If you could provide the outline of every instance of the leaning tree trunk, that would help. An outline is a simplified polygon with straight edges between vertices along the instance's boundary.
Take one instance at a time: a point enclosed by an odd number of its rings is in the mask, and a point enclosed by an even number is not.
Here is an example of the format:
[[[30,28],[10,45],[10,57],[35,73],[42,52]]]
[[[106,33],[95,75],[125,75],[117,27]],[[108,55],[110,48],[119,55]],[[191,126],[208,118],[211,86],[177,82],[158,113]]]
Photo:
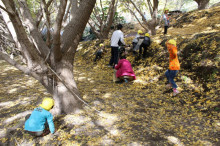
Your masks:
[[[0,58],[2,58],[12,65],[26,74],[33,77],[41,83],[53,97],[55,100],[55,106],[52,112],[57,115],[58,114],[65,113],[66,114],[71,113],[78,109],[82,108],[83,101],[80,97],[80,95],[74,80],[73,67],[74,58],[76,50],[82,35],[96,1],[97,0],[87,0],[79,1],[77,7],[71,7],[76,10],[71,11],[71,19],[68,25],[64,29],[62,36],[60,34],[62,26],[63,18],[66,10],[67,0],[60,0],[60,4],[55,23],[54,22],[53,40],[49,46],[43,40],[39,31],[38,30],[36,21],[32,17],[32,15],[25,0],[19,0],[18,5],[12,0],[2,0],[0,4],[4,11],[6,11],[12,23],[11,27],[14,27],[13,31],[15,35],[14,40],[18,47],[18,42],[21,46],[21,55],[27,60],[27,64],[23,65],[10,58],[7,54],[0,52]],[[9,28],[7,21],[6,23],[7,27]],[[22,13],[18,14],[18,11]]]
[[[209,1],[210,0],[194,0],[196,1],[198,5],[198,9],[200,10],[205,9],[208,7]]]

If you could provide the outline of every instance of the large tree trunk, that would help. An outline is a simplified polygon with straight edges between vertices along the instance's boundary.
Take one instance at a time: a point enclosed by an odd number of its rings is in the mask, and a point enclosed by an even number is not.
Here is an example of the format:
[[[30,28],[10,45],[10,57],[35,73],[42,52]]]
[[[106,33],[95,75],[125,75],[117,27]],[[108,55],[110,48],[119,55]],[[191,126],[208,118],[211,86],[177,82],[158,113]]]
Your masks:
[[[196,1],[198,5],[198,9],[200,10],[205,9],[208,7],[209,1],[210,0],[194,0]]]
[[[62,79],[63,81],[58,80],[60,79],[55,78],[55,80],[53,90],[53,98],[55,99],[55,103],[56,103],[54,108],[53,111],[54,114],[65,113],[70,113],[76,111],[74,110],[81,109],[82,107],[82,102],[77,98],[81,97],[77,88],[77,86],[74,79],[73,71],[73,67],[72,62],[74,61],[70,57],[70,60],[66,59],[68,58],[67,56],[64,60],[63,58],[61,62],[56,65],[57,69],[56,71]],[[76,94],[72,94],[73,91]],[[63,84],[64,82],[65,84],[65,85]]]
[[[10,20],[12,25],[6,22],[6,26],[11,27],[15,29],[10,29],[11,33],[16,35],[13,37],[16,45],[20,44],[22,56],[26,58],[27,62],[27,65],[22,65],[9,57],[6,53],[0,52],[0,57],[26,74],[31,76],[38,80],[47,90],[52,95],[55,100],[55,107],[52,112],[55,114],[67,113],[65,114],[71,113],[78,109],[82,108],[83,101],[80,97],[80,95],[74,80],[73,69],[73,63],[76,50],[82,35],[96,1],[97,0],[88,0],[78,1],[77,7],[72,6],[71,19],[69,23],[65,28],[62,37],[60,34],[62,26],[64,15],[66,10],[67,0],[60,0],[58,11],[57,15],[56,20],[53,26],[54,30],[52,35],[53,39],[50,44],[46,44],[41,37],[40,33],[37,26],[39,22],[33,19],[29,7],[28,9],[27,1],[23,0],[19,0],[17,5],[13,0],[2,0],[0,4],[8,14]],[[44,0],[42,4],[47,9],[49,5],[53,1],[51,0],[48,3]],[[52,22],[50,17],[45,16],[45,20]]]

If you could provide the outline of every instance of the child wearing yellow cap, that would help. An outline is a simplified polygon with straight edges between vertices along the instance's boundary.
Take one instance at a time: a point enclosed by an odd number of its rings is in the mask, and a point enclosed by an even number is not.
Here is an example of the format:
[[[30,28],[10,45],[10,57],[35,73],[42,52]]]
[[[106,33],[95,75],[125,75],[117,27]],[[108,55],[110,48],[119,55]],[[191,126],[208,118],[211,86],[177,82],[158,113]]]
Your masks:
[[[25,125],[24,129],[30,134],[36,136],[41,136],[45,135],[49,133],[48,128],[49,127],[50,132],[53,134],[55,131],[55,127],[53,121],[53,117],[51,113],[48,111],[51,110],[53,108],[54,104],[54,100],[51,98],[45,98],[42,102],[39,107],[35,108],[31,115],[27,115],[25,118]]]
[[[174,80],[175,77],[180,69],[180,64],[178,59],[177,52],[176,41],[172,39],[166,42],[166,44],[167,48],[169,52],[169,69],[165,72],[165,76],[166,76],[169,83],[166,86],[167,88],[172,87],[173,89],[173,94],[174,96],[180,92],[177,90],[177,86]]]
[[[133,54],[136,55],[137,51],[136,53],[135,47],[137,46],[140,36],[141,38],[143,34],[144,34],[142,30],[138,30],[138,31],[135,37],[132,41],[132,44],[133,48],[132,46]]]
[[[102,56],[104,49],[105,49],[104,44],[101,43],[99,46],[99,48],[96,52],[95,54],[96,56],[94,60],[94,62],[95,62],[100,59],[102,58]]]

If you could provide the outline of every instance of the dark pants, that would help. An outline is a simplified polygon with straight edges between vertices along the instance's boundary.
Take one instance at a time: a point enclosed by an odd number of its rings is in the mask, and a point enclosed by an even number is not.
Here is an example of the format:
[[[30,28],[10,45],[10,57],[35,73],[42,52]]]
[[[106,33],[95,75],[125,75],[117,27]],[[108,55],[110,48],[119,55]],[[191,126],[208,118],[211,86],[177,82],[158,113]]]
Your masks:
[[[42,131],[35,132],[29,131],[25,131],[28,133],[33,136],[41,136],[49,134],[50,130],[49,132],[49,126],[47,122],[45,124],[45,129]],[[25,121],[28,120],[31,115],[32,114],[28,114],[25,118]]]
[[[118,64],[118,56],[119,54],[118,47],[111,47],[111,58],[109,64],[109,65],[114,66],[116,64]]]
[[[137,54],[136,50],[134,50],[137,44],[136,42],[132,42],[132,48],[133,46],[132,51],[135,56]]]
[[[164,26],[164,34],[167,34],[168,26]]]
[[[102,53],[103,52],[98,52],[97,51],[96,56],[94,60],[95,63],[96,61],[97,60],[101,59],[102,55],[101,57]]]
[[[168,81],[172,86],[172,88],[177,88],[177,86],[174,80],[174,79],[178,72],[178,70],[170,70],[168,69],[165,73],[166,76]]]
[[[143,52],[143,58],[146,58],[147,56],[147,52],[148,46],[147,46],[143,44],[142,43],[139,49],[139,55],[141,58],[142,52],[142,47],[144,49]]]

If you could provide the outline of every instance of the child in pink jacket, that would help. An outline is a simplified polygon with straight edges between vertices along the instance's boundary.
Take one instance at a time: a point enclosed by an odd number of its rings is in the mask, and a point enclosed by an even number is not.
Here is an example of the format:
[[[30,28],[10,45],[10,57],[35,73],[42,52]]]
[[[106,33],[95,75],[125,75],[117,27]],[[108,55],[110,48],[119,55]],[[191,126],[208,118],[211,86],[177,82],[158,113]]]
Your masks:
[[[120,57],[120,59],[118,63],[115,67],[116,71],[117,69],[116,76],[116,77],[120,79],[120,80],[124,80],[127,84],[128,80],[135,80],[136,78],[135,74],[133,70],[130,62],[126,59],[126,55],[124,54],[126,54],[125,49],[123,51],[123,48],[119,55]]]

